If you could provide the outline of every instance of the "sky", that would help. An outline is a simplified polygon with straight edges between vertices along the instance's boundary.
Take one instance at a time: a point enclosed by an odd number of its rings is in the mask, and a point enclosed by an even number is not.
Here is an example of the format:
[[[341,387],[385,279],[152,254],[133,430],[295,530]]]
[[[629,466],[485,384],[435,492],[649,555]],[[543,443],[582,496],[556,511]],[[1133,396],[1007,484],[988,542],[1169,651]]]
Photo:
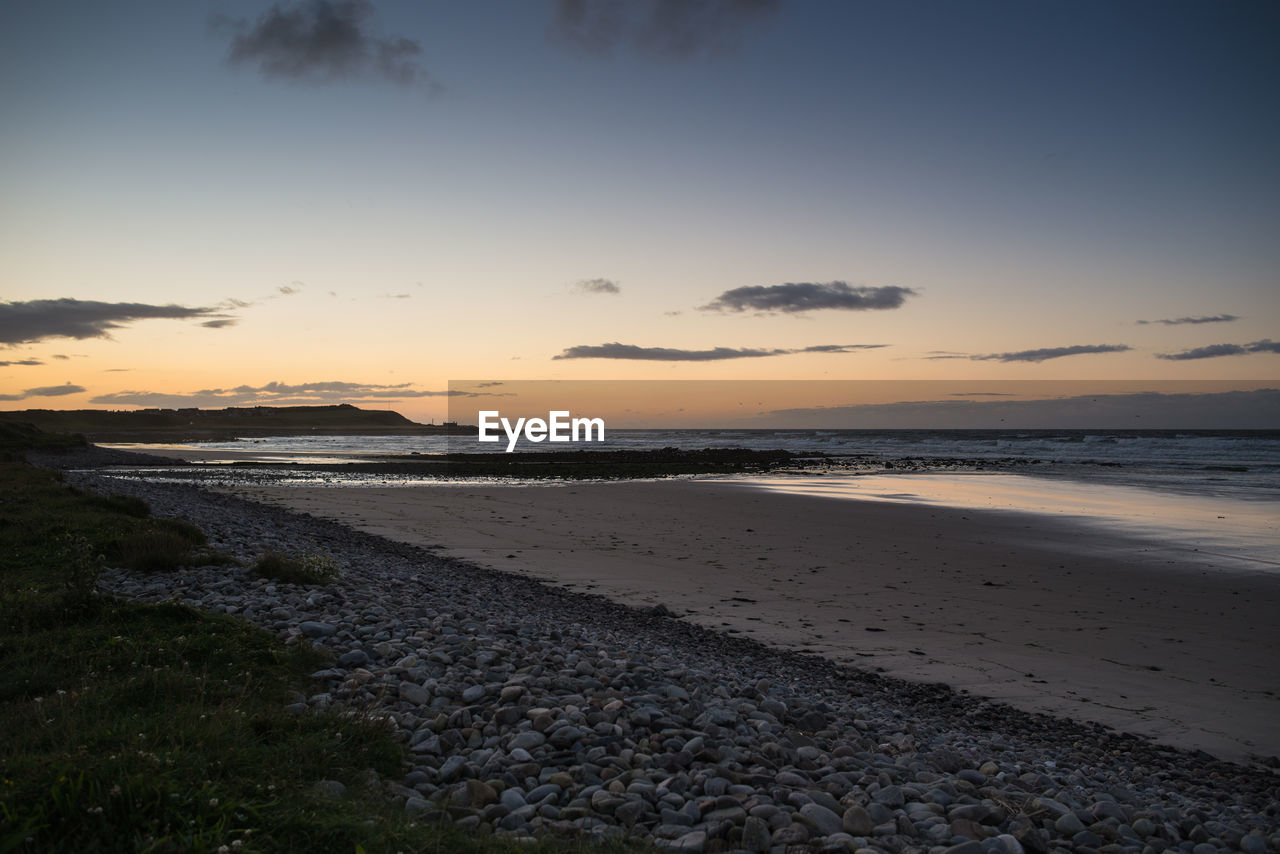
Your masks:
[[[66,2],[0,3],[0,408],[118,408],[348,402],[428,420],[445,416],[450,382],[496,380],[1248,381],[1255,388],[1280,376],[1280,5],[1270,2],[1090,2],[727,0],[484,0],[480,2]]]

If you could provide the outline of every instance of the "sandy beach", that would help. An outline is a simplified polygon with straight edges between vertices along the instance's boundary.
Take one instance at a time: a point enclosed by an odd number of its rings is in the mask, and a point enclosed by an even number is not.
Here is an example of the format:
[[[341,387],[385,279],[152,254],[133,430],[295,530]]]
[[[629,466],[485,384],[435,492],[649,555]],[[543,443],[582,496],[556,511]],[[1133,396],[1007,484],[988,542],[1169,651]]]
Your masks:
[[[522,486],[439,486],[376,488],[247,486],[236,493],[335,520],[390,539],[430,546],[466,560],[639,606],[663,605],[689,621],[910,680],[940,683],[1026,709],[1109,726],[1233,760],[1280,754],[1280,677],[1274,658],[1280,639],[1273,617],[1280,609],[1280,574],[1217,567],[1187,548],[1102,532],[1060,519],[1020,513],[918,506],[769,493],[738,484],[705,480]]]

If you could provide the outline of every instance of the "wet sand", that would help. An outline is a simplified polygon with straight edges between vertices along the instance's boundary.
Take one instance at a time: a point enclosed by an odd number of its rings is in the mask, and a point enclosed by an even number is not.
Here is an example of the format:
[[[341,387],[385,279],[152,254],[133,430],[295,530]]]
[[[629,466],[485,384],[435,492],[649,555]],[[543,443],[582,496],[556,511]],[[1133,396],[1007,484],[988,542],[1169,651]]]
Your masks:
[[[438,548],[469,561],[641,606],[662,604],[684,619],[910,680],[938,682],[1030,710],[1090,721],[1231,759],[1280,754],[1280,628],[1280,573],[1242,570],[1178,545],[1129,537],[1046,516],[769,493],[740,484],[706,481],[627,482],[535,486],[305,487],[253,486],[233,492],[335,520],[391,539]]]

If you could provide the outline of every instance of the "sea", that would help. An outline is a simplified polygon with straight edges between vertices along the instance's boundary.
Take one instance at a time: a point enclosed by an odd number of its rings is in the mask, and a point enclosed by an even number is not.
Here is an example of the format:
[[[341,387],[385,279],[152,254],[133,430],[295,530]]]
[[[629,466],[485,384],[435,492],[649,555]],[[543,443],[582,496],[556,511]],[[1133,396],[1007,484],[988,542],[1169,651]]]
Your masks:
[[[843,466],[743,476],[700,476],[696,479],[737,482],[746,487],[840,499],[888,501],[1063,516],[1158,540],[1174,540],[1264,571],[1280,571],[1280,431],[1058,430],[610,430],[604,441],[589,444],[593,450],[632,450],[730,448],[786,450],[801,456],[834,458]],[[203,464],[183,471],[139,468],[116,472],[117,476],[235,486],[271,483],[296,486],[363,486],[464,485],[476,479],[442,479],[310,469],[290,464],[326,464],[460,452],[504,453],[505,443],[490,444],[459,436],[352,436],[306,435],[178,444],[114,444],[107,447],[181,455],[186,450]],[[579,450],[585,445],[520,443],[519,451]],[[484,478],[488,484],[547,487],[555,483]],[[267,464],[248,469],[230,464],[248,460]]]

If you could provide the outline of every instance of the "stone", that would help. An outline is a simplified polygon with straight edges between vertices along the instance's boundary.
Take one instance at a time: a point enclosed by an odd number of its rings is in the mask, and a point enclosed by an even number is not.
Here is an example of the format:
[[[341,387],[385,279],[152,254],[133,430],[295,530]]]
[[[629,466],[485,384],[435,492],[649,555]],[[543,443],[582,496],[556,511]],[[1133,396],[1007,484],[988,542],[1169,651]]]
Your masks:
[[[498,793],[490,784],[474,779],[468,779],[465,783],[470,807],[483,807],[498,801]]]
[[[700,830],[696,830],[684,834],[676,839],[663,843],[662,846],[668,850],[683,852],[703,852],[707,842],[707,832]]]
[[[944,854],[986,854],[986,849],[982,843],[974,840],[970,840],[950,847],[944,850]]]
[[[874,827],[874,822],[866,809],[859,805],[853,805],[844,811],[842,818],[842,829],[851,835],[857,837],[870,835]]]
[[[769,826],[765,820],[754,816],[749,816],[744,823],[741,841],[741,848],[750,852],[768,852],[771,846],[771,834]]]
[[[816,803],[809,803],[801,807],[799,811],[800,815],[810,820],[820,836],[828,836],[832,834],[842,832],[843,828],[842,818],[834,812],[827,808]]]
[[[874,795],[873,800],[892,809],[896,809],[902,807],[905,803],[905,796],[901,787],[896,785],[891,785],[882,789]]]
[[[304,621],[298,624],[299,631],[308,637],[313,639],[326,637],[334,635],[337,630],[336,626],[329,623],[316,621]]]
[[[546,743],[546,737],[541,733],[533,730],[529,730],[518,734],[512,738],[508,745],[508,751],[518,749],[531,750],[539,747]]]
[[[348,668],[359,667],[369,663],[370,659],[366,652],[359,650],[352,650],[340,656],[338,660],[341,665]]]
[[[431,701],[431,695],[428,690],[417,684],[405,681],[401,683],[398,690],[400,698],[412,704],[422,706],[429,705]]]
[[[1065,837],[1070,837],[1086,829],[1081,820],[1073,812],[1068,812],[1057,819],[1054,824],[1054,829],[1061,835]]]

